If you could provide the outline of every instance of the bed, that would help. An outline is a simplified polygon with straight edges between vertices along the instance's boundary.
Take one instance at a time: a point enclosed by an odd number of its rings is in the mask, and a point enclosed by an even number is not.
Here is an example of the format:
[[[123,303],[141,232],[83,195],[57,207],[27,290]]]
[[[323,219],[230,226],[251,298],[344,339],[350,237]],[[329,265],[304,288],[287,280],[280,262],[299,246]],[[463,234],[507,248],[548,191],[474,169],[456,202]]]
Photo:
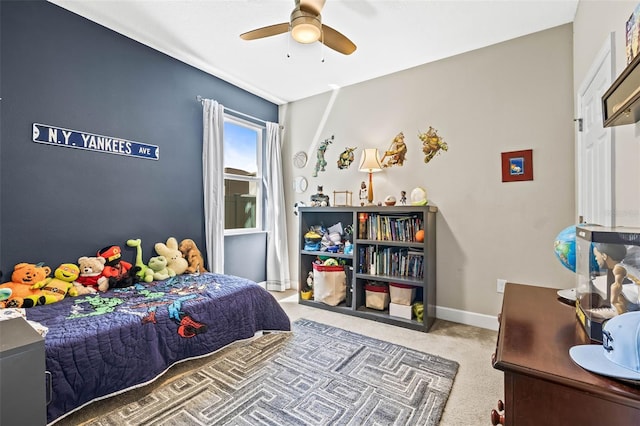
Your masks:
[[[145,283],[122,289],[112,289],[104,293],[66,298],[57,303],[27,309],[27,319],[39,323],[48,329],[45,339],[46,368],[50,375],[50,402],[47,407],[47,422],[52,423],[91,402],[153,381],[175,363],[209,354],[237,340],[250,338],[260,331],[290,331],[290,320],[272,295],[254,282],[234,276],[207,273],[198,275],[181,275],[168,280]]]

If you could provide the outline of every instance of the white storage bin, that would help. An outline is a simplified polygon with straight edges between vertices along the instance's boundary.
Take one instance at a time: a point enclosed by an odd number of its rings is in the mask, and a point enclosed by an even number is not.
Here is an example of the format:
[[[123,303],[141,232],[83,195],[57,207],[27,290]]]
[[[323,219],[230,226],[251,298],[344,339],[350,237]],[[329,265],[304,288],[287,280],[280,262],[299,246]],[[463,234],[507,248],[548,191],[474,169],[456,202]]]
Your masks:
[[[412,306],[410,305],[399,304],[393,303],[389,303],[389,315],[406,319],[411,320],[412,318]]]
[[[314,282],[313,287],[314,301],[321,302],[333,306],[335,306],[346,299],[346,275],[343,266],[327,266],[313,263],[313,272]]]

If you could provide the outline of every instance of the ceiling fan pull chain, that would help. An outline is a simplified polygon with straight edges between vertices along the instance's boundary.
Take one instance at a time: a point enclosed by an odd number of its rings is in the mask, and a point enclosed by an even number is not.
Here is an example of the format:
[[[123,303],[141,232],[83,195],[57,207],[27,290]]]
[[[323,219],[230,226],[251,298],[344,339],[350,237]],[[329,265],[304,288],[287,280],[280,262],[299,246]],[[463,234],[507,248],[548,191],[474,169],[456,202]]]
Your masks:
[[[324,30],[321,30],[321,63],[323,63],[325,62],[324,53]]]
[[[290,52],[290,46],[291,36],[290,34],[291,28],[289,28],[289,31],[287,39],[287,50],[286,57],[289,58],[291,57]]]

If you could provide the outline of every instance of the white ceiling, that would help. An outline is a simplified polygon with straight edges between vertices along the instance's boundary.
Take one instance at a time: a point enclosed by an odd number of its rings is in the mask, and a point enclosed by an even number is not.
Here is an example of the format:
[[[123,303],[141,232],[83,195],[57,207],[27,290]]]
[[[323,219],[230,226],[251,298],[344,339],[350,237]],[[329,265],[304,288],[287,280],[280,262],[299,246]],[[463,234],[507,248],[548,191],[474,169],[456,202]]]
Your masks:
[[[56,4],[275,103],[282,104],[462,53],[574,21],[578,0],[327,0],[322,13],[322,22],[349,37],[357,46],[357,50],[350,56],[342,55],[318,43],[303,45],[296,43],[286,34],[250,41],[239,39],[241,33],[260,27],[288,21],[295,0],[49,0]]]

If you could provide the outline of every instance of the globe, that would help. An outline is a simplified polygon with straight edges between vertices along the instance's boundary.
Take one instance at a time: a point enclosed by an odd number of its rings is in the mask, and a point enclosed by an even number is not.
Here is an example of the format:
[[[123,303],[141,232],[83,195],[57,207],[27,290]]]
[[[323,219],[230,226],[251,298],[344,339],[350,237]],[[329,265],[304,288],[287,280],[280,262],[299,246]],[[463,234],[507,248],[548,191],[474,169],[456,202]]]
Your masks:
[[[576,272],[576,225],[571,225],[571,226],[564,228],[557,236],[554,243],[554,253],[562,265],[573,272]]]
[[[565,267],[573,272],[576,272],[576,225],[571,225],[560,232],[556,238],[554,244],[554,251],[557,258]],[[590,246],[591,248],[589,252],[589,263],[590,273],[599,273],[599,267],[592,249],[593,247],[593,242]]]
[[[425,189],[421,187],[417,187],[412,190],[412,191],[410,195],[411,204],[420,206],[423,205],[427,205],[428,201],[427,200],[427,193]]]

